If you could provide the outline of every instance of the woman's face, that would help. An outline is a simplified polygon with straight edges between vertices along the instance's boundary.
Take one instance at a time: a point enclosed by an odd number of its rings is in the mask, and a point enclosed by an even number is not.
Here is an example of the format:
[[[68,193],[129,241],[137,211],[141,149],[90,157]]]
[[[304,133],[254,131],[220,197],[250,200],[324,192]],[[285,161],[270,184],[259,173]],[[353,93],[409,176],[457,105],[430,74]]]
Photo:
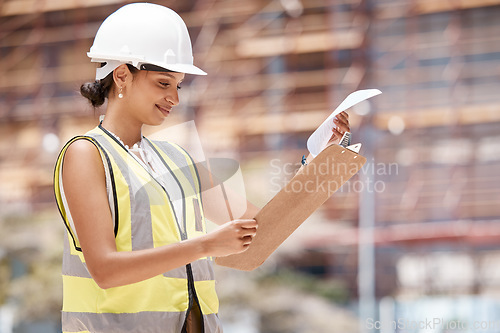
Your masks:
[[[141,123],[149,125],[160,125],[169,114],[174,106],[179,104],[179,97],[178,92],[181,83],[185,75],[184,73],[168,72],[161,72],[140,70],[135,74],[127,92],[125,92],[127,101],[126,102],[127,108],[131,111],[133,116],[137,118]]]

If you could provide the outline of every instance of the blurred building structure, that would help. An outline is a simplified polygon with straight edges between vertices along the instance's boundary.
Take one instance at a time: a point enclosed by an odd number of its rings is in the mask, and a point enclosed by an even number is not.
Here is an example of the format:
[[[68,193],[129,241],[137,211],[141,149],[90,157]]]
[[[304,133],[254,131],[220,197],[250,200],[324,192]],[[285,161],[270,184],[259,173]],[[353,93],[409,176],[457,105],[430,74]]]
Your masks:
[[[359,294],[360,248],[369,246],[367,278],[373,277],[372,290],[364,291],[378,300],[388,296],[395,298],[429,295],[487,295],[500,298],[500,204],[500,4],[500,0],[169,0],[152,2],[172,7],[186,20],[194,45],[195,63],[209,73],[208,77],[186,77],[185,89],[181,90],[181,104],[163,128],[194,119],[207,153],[234,157],[242,163],[250,200],[262,205],[292,176],[304,153],[307,137],[351,91],[377,87],[383,94],[349,112],[355,142],[361,141],[368,162],[363,171],[326,202],[313,219],[321,230],[303,232],[303,237],[293,237],[295,252],[283,256],[282,263],[328,279],[344,280],[351,299],[368,296]],[[94,127],[101,111],[92,109],[78,94],[79,84],[93,79],[94,67],[86,56],[99,25],[106,16],[129,1],[109,0],[2,0],[0,10],[0,227],[21,236],[13,240],[1,235],[0,252],[17,254],[29,241],[22,228],[7,225],[20,216],[38,216],[52,211],[54,219],[44,219],[47,229],[58,223],[52,192],[52,170],[58,151],[65,141]],[[360,237],[360,221],[367,222],[368,238]],[[43,244],[52,243],[50,235]]]

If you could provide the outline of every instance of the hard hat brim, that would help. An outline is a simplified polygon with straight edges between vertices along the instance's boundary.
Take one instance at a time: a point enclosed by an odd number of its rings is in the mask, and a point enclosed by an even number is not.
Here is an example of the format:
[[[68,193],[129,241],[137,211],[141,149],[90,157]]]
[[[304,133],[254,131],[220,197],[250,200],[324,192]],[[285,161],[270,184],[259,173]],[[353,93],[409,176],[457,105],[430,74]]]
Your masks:
[[[189,64],[166,64],[153,62],[149,62],[147,63],[155,66],[155,68],[154,69],[149,66],[148,67],[150,68],[143,68],[142,64],[139,64],[138,68],[142,70],[165,71],[169,71],[188,74],[199,75],[207,75],[207,73],[199,68],[193,65]]]
[[[158,62],[142,62],[128,58],[123,57],[120,59],[115,59],[118,57],[111,57],[100,55],[95,55],[90,53],[86,54],[91,58],[91,62],[106,63],[106,66],[96,69],[96,80],[102,79],[105,77],[121,64],[130,64],[139,69],[141,69],[141,64],[150,64],[159,67],[156,71],[161,71],[162,68],[165,71],[170,71],[188,74],[199,75],[207,75],[207,73],[195,66],[191,64],[170,64]]]

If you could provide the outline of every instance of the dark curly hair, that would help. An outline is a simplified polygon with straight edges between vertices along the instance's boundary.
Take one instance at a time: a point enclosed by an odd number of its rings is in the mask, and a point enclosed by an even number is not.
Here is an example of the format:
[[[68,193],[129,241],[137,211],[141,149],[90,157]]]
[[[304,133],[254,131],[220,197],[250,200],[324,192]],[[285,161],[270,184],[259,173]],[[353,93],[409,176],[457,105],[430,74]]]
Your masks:
[[[108,96],[114,82],[113,79],[113,71],[103,79],[92,82],[87,82],[81,85],[80,90],[80,94],[84,97],[88,99],[91,104],[94,108],[98,107],[104,104],[105,100]],[[126,64],[132,74],[137,73],[138,69],[130,64]]]

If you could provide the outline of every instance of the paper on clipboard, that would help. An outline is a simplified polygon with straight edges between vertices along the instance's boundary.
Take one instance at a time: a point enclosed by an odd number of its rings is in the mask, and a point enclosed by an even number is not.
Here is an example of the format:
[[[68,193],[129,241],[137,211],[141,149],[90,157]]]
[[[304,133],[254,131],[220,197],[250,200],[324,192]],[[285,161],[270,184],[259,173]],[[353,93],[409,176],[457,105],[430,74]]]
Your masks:
[[[352,93],[346,97],[343,101],[330,115],[310,136],[307,141],[307,147],[312,156],[315,157],[326,147],[328,142],[332,135],[332,130],[334,127],[333,118],[343,111],[344,111],[365,100],[377,95],[381,94],[381,91],[377,89],[368,89],[364,90],[359,90]]]

